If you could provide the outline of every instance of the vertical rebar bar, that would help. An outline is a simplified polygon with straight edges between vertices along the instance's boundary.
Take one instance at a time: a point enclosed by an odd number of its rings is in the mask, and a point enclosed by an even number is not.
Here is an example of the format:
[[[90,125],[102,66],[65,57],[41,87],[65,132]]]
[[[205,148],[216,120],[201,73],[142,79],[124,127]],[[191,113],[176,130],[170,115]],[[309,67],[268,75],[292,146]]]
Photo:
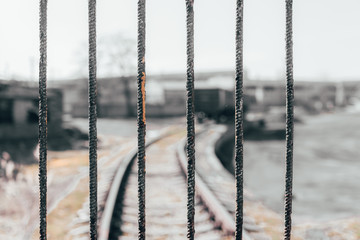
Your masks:
[[[138,239],[143,240],[145,239],[146,229],[146,225],[145,218],[146,214],[145,209],[145,177],[146,171],[145,158],[146,160],[145,151],[146,120],[145,113],[145,84],[146,80],[145,65],[145,32],[146,28],[145,17],[145,8],[146,0],[139,0],[138,3],[138,64],[137,82],[138,84],[137,99],[137,113],[138,135],[138,200]]]
[[[47,210],[47,0],[40,0],[40,50],[39,73],[39,176],[40,198],[40,207],[39,211],[40,221],[40,239],[43,240],[47,239],[47,224],[46,220]]]
[[[96,0],[89,0],[88,10],[89,26],[89,176],[90,202],[89,206],[90,210],[90,240],[97,240],[97,128],[96,124],[97,120],[97,111],[96,107],[97,97],[97,90],[96,67],[97,69],[96,60]]]
[[[243,0],[237,0],[236,17],[236,65],[235,88],[235,166],[236,188],[236,229],[235,238],[238,240],[242,240],[243,216],[243,10],[244,4]]]
[[[293,52],[292,29],[292,10],[293,0],[286,0],[286,79],[287,83],[286,102],[286,169],[285,192],[285,221],[284,240],[290,240],[291,236],[291,225],[292,203],[293,162],[293,149],[294,127],[294,93],[293,64]]]
[[[187,81],[186,85],[187,95],[187,106],[186,110],[187,126],[187,145],[186,149],[188,164],[187,168],[188,176],[187,180],[188,184],[187,201],[187,237],[192,240],[194,239],[195,231],[194,221],[195,217],[195,134],[194,111],[194,11],[193,7],[194,3],[194,0],[186,0],[186,10],[187,14],[186,18],[187,28]]]

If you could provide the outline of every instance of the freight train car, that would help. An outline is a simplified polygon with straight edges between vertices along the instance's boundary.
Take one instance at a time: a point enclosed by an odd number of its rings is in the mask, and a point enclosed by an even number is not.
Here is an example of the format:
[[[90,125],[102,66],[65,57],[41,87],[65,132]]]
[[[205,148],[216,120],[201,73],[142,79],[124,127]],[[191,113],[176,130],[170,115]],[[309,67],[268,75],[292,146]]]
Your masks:
[[[232,107],[232,103],[229,97],[226,97],[226,95],[229,95],[229,91],[219,88],[203,88],[194,90],[195,110],[198,116],[217,120],[218,121],[221,117],[221,113],[227,108]]]
[[[196,88],[194,92],[195,104],[195,111],[199,119],[204,117],[215,120],[222,123],[232,121],[234,120],[235,102],[235,97],[234,91],[217,87],[205,87],[201,88]],[[243,108],[244,114],[246,114],[250,104],[255,104],[255,98],[244,94]]]

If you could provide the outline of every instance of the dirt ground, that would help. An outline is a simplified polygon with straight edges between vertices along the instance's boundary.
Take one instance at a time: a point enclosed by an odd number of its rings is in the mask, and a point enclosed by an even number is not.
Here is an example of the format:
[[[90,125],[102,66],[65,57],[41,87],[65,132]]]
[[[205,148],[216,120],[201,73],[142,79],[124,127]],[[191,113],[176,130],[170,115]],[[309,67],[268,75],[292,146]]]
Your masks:
[[[88,150],[84,149],[83,150],[53,151],[48,151],[48,235],[49,239],[73,239],[67,235],[73,226],[72,221],[82,209],[88,198]],[[38,183],[38,164],[31,165],[22,165],[20,168],[20,173],[17,181],[12,180],[6,181],[0,180],[0,239],[38,239],[38,203],[39,194]],[[111,162],[118,161],[119,157],[107,158],[103,161],[101,156],[105,156],[114,149],[123,150],[117,154],[124,155],[136,146],[136,137],[137,131],[135,119],[122,120],[100,119],[98,121],[99,145],[99,168],[101,168],[103,162]],[[147,136],[151,137],[158,135],[160,130],[173,124],[174,122],[181,125],[185,122],[182,118],[171,120],[167,119],[154,119],[149,122],[148,127]],[[88,119],[74,119],[73,123],[85,132],[88,128]],[[99,169],[99,178],[101,181],[101,169]]]
[[[334,113],[304,118],[304,122],[295,125],[294,178],[294,190],[293,217],[296,233],[304,239],[360,239],[360,207],[357,203],[360,196],[360,171],[360,113]],[[245,186],[267,208],[274,210],[272,229],[276,228],[281,234],[282,230],[282,222],[284,182],[285,141],[281,140],[265,141],[246,141],[244,146],[245,156],[244,168]],[[14,183],[0,184],[0,238],[23,235],[13,239],[23,239],[24,234],[31,234],[36,227],[38,211],[37,164],[25,170],[24,180]],[[78,181],[86,187],[86,180],[83,171],[87,164],[87,150],[79,152],[59,153],[50,153],[49,172],[49,180],[50,189],[63,189],[57,194],[50,194],[48,202],[53,202],[53,208],[59,204],[55,199],[64,199],[76,186]],[[122,133],[131,138],[136,136],[136,122],[132,120],[120,122],[115,120],[99,121],[99,134],[110,134],[119,137]],[[175,119],[171,121],[165,119],[148,122],[148,135],[156,134],[157,130],[174,123],[185,126],[183,119]],[[260,205],[249,209],[253,215],[264,217],[264,207]],[[70,215],[62,210],[60,212],[55,210],[49,218],[50,222],[60,216]],[[86,130],[88,126],[86,120],[80,120],[76,122]],[[53,236],[60,233],[53,232],[51,224],[49,224],[49,232]],[[74,196],[82,202],[88,192],[83,192],[81,198]],[[24,226],[24,232],[17,231],[19,225]],[[70,205],[74,206],[71,194],[69,196]],[[71,161],[74,154],[79,161]],[[53,178],[57,175],[68,176],[61,178]],[[72,213],[76,213],[77,209],[68,209]],[[113,145],[109,141],[103,145]],[[71,165],[76,162],[76,166]]]

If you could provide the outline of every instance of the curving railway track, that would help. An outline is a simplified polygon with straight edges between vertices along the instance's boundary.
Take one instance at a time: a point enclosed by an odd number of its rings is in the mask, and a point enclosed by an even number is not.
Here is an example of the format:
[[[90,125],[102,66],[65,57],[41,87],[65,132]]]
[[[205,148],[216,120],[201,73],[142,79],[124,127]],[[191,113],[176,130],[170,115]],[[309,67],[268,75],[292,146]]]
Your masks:
[[[179,132],[158,138],[148,143],[147,150],[146,175],[146,239],[186,239],[187,229],[186,207],[187,201],[186,165],[184,132]],[[196,175],[195,238],[199,239],[220,240],[233,239],[235,228],[234,218],[235,206],[235,192],[233,176],[226,172],[215,156],[208,144],[213,144],[220,135],[222,131],[214,131],[209,128],[197,137],[197,151]],[[100,222],[99,231],[99,239],[137,239],[138,229],[137,177],[136,152],[134,151],[127,158],[123,160],[114,178],[105,206],[104,212]],[[243,239],[258,239],[248,235],[245,228]],[[248,219],[244,218],[245,224]]]

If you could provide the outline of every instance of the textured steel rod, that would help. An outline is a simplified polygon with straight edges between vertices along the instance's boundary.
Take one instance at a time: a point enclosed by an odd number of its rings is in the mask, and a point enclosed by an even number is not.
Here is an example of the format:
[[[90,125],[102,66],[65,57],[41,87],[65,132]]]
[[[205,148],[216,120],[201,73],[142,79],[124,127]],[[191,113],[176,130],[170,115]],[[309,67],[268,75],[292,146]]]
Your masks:
[[[236,240],[242,240],[243,218],[243,10],[244,4],[243,0],[237,0],[236,17],[236,65],[235,88],[235,167],[236,189],[236,231],[235,236]]]
[[[40,0],[40,51],[39,74],[39,176],[40,198],[40,207],[39,211],[40,221],[40,239],[43,240],[47,239],[47,224],[46,220],[47,210],[47,86],[47,20],[47,0]]]
[[[137,114],[138,136],[138,201],[138,239],[143,240],[145,239],[146,226],[145,217],[145,175],[146,171],[145,160],[145,142],[146,128],[145,105],[145,83],[146,79],[145,66],[145,31],[146,27],[145,18],[145,8],[146,0],[139,0],[138,3],[138,66],[137,81],[138,85],[137,98]]]
[[[193,7],[194,3],[194,0],[186,0],[186,9],[187,15],[186,19],[187,25],[187,81],[186,85],[187,95],[187,106],[186,110],[187,126],[187,145],[186,150],[188,163],[187,168],[188,175],[187,176],[188,187],[187,192],[187,237],[192,240],[194,239],[195,231],[194,221],[195,217],[195,134],[194,111],[194,11]]]
[[[89,176],[90,202],[89,206],[90,210],[90,239],[93,240],[97,239],[97,128],[96,124],[97,120],[97,111],[96,106],[97,90],[96,67],[97,69],[96,60],[96,0],[89,0],[88,10],[89,26]]]
[[[291,225],[292,203],[293,167],[293,149],[294,127],[294,95],[293,62],[293,52],[292,29],[292,10],[293,0],[286,0],[286,78],[287,82],[286,103],[286,169],[285,192],[285,221],[284,240],[290,240],[291,236]]]

